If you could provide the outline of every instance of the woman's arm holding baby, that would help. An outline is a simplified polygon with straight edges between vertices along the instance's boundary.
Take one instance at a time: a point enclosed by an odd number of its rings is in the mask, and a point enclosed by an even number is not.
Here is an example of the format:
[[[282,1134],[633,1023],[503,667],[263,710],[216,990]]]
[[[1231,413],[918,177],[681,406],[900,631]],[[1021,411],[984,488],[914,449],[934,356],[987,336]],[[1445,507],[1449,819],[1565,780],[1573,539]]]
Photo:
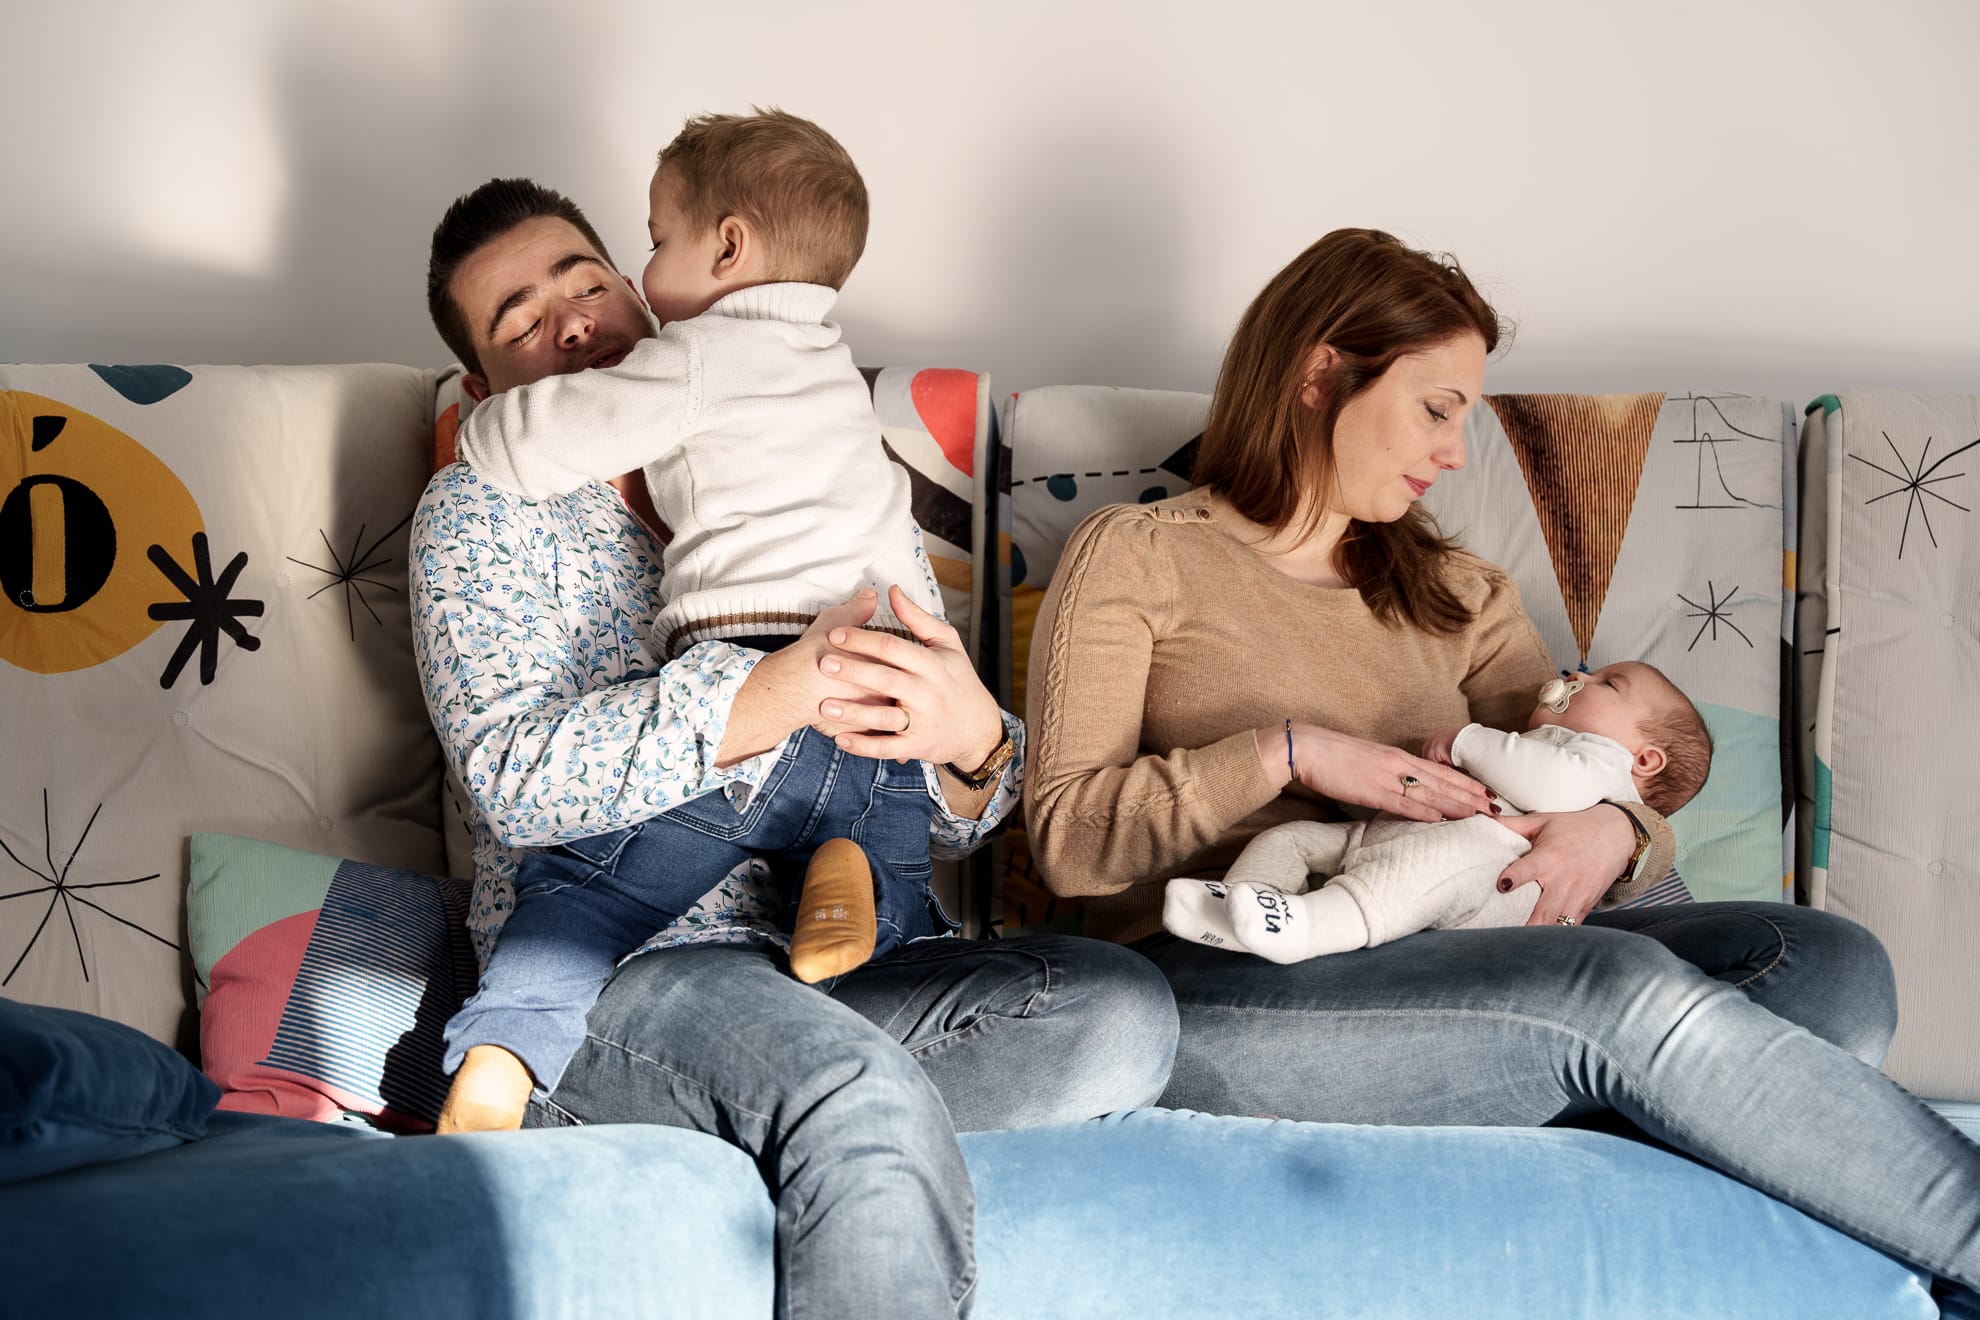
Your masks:
[[[1499,884],[1503,892],[1531,882],[1540,886],[1541,894],[1527,925],[1552,925],[1563,915],[1579,923],[1617,882],[1640,885],[1661,880],[1671,867],[1674,851],[1668,822],[1641,803],[1605,802],[1584,811],[1566,814],[1535,814],[1501,819],[1501,823],[1529,840],[1533,850],[1507,867]],[[1640,829],[1650,836],[1639,852]]]
[[[1532,850],[1507,869],[1501,883],[1507,889],[1537,882],[1543,891],[1528,924],[1551,924],[1564,915],[1580,921],[1611,888],[1635,855],[1638,859],[1630,875],[1639,881],[1653,871],[1660,881],[1675,855],[1671,832],[1664,819],[1641,803],[1602,802],[1577,812],[1502,818],[1503,823],[1529,839]],[[1473,721],[1497,729],[1524,723],[1534,709],[1540,685],[1556,672],[1534,625],[1519,603],[1517,587],[1508,573],[1481,560],[1490,587],[1473,626],[1479,638],[1474,664],[1463,685]],[[1649,846],[1640,856],[1637,851],[1639,825],[1649,834]]]
[[[1070,537],[1034,623],[1026,715],[1032,741],[1025,808],[1032,856],[1044,883],[1061,895],[1111,894],[1172,874],[1244,818],[1277,798],[1288,780],[1284,760],[1266,770],[1256,729],[1241,728],[1203,745],[1145,754],[1140,741],[1155,639],[1172,629],[1171,578],[1151,545],[1152,525],[1131,506],[1117,506],[1094,513]]]

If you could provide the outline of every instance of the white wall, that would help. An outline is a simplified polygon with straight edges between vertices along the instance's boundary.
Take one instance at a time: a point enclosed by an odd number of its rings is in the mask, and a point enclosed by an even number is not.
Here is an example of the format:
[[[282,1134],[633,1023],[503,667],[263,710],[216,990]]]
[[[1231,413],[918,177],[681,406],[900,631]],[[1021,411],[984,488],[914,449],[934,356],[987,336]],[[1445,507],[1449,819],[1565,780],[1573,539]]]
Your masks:
[[[1496,388],[1731,387],[1799,398],[1851,383],[1980,391],[1980,77],[1980,7],[1962,0],[1483,4],[1473,0],[1070,4],[775,0],[736,4],[371,0],[338,4],[1,0],[0,361],[444,361],[424,316],[422,278],[429,230],[450,198],[494,174],[528,173],[577,197],[627,267],[643,259],[644,183],[654,152],[690,113],[773,102],[821,121],[853,151],[876,199],[872,241],[839,310],[861,361],[940,361],[989,369],[1002,389],[1073,380],[1207,389],[1229,327],[1262,280],[1314,237],[1339,224],[1377,225],[1458,255],[1520,329]]]

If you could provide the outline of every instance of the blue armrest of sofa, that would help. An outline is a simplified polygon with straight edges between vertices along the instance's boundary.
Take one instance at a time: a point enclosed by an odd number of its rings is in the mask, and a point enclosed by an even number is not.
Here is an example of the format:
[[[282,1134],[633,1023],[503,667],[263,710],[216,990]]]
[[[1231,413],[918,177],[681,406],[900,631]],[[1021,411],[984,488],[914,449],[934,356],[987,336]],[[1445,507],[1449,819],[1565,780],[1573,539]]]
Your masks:
[[[1886,1257],[1710,1170],[1657,1148],[1596,1132],[1345,1127],[1147,1110],[1076,1125],[964,1137],[979,1200],[978,1320],[1197,1317],[1696,1317],[1932,1317],[1926,1279]],[[714,1137],[659,1127],[599,1127],[451,1138],[390,1138],[291,1119],[218,1113],[204,1138],[163,1151],[0,1187],[0,1316],[166,1316],[274,1312],[290,1317],[768,1316],[772,1297],[772,1209],[751,1161]]]

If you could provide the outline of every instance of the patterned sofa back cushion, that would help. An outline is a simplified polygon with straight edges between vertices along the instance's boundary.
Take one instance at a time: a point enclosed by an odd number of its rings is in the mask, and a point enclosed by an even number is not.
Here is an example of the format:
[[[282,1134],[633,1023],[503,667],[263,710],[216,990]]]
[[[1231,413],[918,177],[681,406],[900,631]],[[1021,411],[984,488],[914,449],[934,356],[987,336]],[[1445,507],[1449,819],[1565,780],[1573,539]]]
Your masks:
[[[426,479],[434,374],[401,367],[0,366],[0,680],[11,735],[0,783],[0,995],[102,1014],[184,1047],[192,1043],[191,1003],[200,995],[185,939],[186,836],[201,829],[266,838],[312,851],[431,871],[441,869],[438,752],[409,660],[405,551],[408,519]]]
[[[1712,771],[1700,793],[1671,819],[1678,843],[1677,868],[1698,900],[1782,898],[1793,858],[1784,837],[1784,764],[1780,724],[1788,599],[1782,567],[1793,521],[1794,408],[1775,400],[1735,394],[1678,391],[1625,395],[1489,395],[1467,420],[1468,468],[1435,484],[1424,501],[1449,533],[1514,574],[1529,613],[1560,668],[1595,667],[1630,658],[1659,667],[1698,707],[1714,740]]]
[[[888,453],[910,474],[912,511],[921,528],[948,617],[974,655],[981,655],[984,644],[984,610],[989,584],[979,568],[985,554],[993,423],[988,375],[955,368],[891,367],[865,370]]]
[[[1980,922],[1980,824],[1964,762],[1980,742],[1980,525],[1980,397],[1852,390],[1811,404],[1802,432],[1804,514],[1798,567],[1800,680],[1797,687],[1802,886],[1808,902],[1862,922],[1883,940],[1896,968],[1900,1016],[1886,1071],[1922,1095],[1980,1101],[1980,968],[1971,951]]]
[[[1003,653],[1010,657],[1007,707],[1021,713],[1025,708],[1027,668],[1036,616],[1069,535],[1088,514],[1109,504],[1151,502],[1189,490],[1196,447],[1208,409],[1208,396],[1194,393],[1054,385],[1014,395],[1004,402],[1002,434],[1008,447],[1002,466],[1008,474],[1009,537],[1000,546],[1000,587],[1007,595],[998,608]],[[1034,873],[1022,822],[1014,822],[1000,839],[996,861],[1002,904],[997,919],[1006,930],[1051,929],[1076,932],[1083,926],[1077,902],[1053,896]]]
[[[1542,636],[1563,669],[1627,658],[1655,663],[1686,691],[1705,717],[1717,744],[1706,789],[1674,818],[1681,872],[1697,898],[1780,898],[1786,878],[1780,724],[1783,621],[1782,554],[1793,519],[1792,485],[1783,479],[1793,455],[1794,412],[1776,401],[1729,394],[1672,393],[1624,396],[1492,395],[1467,420],[1468,471],[1435,485],[1424,502],[1466,546],[1511,570]],[[1010,454],[1009,645],[1020,709],[1033,620],[1066,539],[1080,520],[1104,504],[1156,500],[1186,490],[1209,400],[1199,394],[1091,387],[1050,387],[1016,396],[1005,405]],[[1037,884],[1020,835],[1007,840],[1006,926],[1077,928],[1076,911]]]

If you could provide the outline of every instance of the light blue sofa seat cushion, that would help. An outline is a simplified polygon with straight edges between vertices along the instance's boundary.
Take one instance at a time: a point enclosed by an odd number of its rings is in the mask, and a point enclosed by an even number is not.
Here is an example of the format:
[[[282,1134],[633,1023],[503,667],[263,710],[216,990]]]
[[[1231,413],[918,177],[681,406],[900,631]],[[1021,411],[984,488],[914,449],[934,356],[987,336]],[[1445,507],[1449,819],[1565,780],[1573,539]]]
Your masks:
[[[1520,1320],[1672,1317],[1929,1317],[1939,1315],[1923,1275],[1687,1158],[1635,1141],[1586,1131],[1322,1125],[1150,1110],[1076,1127],[965,1137],[979,1202],[977,1320],[1056,1316],[1111,1320],[1423,1317]]]
[[[210,1118],[206,1139],[157,1154],[0,1188],[0,1316],[164,1317],[242,1315],[301,1317],[405,1316],[473,1318],[661,1316],[714,1320],[769,1315],[772,1301],[772,1210],[752,1163],[739,1150],[699,1133],[655,1127],[595,1127],[453,1137],[384,1137],[353,1128],[278,1117],[220,1112]]]
[[[1641,1143],[1584,1131],[1335,1127],[1149,1110],[1070,1126],[963,1137],[979,1200],[977,1320],[1325,1317],[1544,1320],[1548,1317],[1934,1317],[1925,1280],[1890,1259],[1693,1162]],[[277,1313],[289,1318],[350,1315],[768,1317],[772,1300],[771,1207],[750,1160],[713,1137],[658,1127],[593,1127],[457,1138],[387,1138],[280,1117],[216,1113],[206,1139],[138,1158],[0,1188],[0,1315],[170,1316]]]

